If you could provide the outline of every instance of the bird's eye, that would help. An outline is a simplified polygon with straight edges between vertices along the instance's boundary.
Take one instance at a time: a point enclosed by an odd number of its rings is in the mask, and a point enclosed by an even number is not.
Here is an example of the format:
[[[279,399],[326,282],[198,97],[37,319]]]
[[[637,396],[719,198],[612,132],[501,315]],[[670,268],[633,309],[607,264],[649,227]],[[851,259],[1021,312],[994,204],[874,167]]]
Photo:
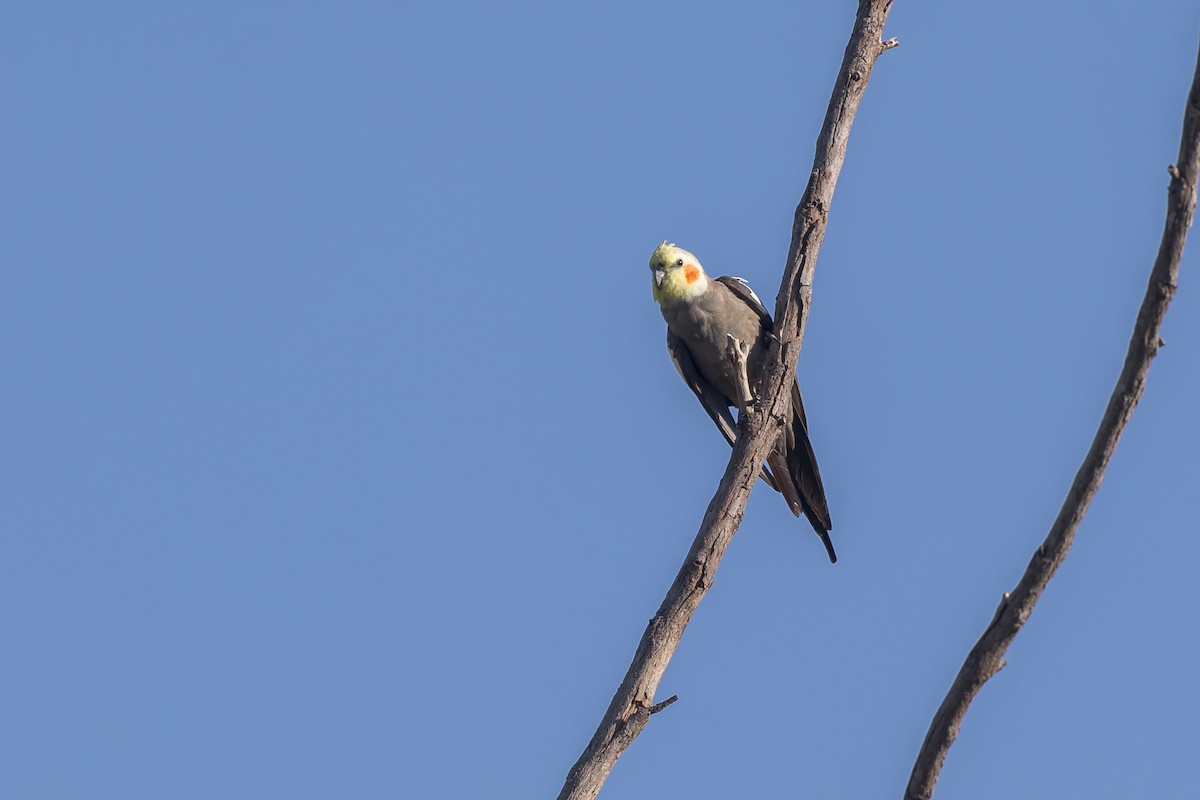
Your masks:
[[[683,259],[679,258],[681,259],[677,259],[676,264],[677,267],[682,267],[684,263]]]

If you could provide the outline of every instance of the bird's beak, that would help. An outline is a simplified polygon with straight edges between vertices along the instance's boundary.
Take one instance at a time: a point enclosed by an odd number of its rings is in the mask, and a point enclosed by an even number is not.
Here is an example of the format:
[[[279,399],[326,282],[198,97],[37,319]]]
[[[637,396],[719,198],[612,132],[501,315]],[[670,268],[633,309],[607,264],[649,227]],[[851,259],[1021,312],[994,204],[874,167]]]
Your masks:
[[[666,274],[664,269],[660,268],[653,269],[654,278],[656,286],[660,288],[664,279]]]

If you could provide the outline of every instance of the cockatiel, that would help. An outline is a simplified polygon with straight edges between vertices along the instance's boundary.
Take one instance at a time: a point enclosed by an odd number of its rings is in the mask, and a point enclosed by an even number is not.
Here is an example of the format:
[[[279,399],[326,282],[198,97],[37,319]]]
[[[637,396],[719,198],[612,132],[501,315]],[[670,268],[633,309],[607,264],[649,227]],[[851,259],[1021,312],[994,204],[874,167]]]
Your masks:
[[[765,307],[743,279],[735,277],[709,278],[695,255],[665,240],[654,250],[649,263],[652,274],[652,293],[667,324],[667,347],[678,371],[731,446],[737,437],[737,427],[729,408],[737,406],[739,374],[728,352],[728,336],[732,336],[749,346],[747,373],[751,387],[758,387],[774,324]],[[793,383],[791,398],[791,418],[763,467],[762,479],[782,494],[795,515],[806,517],[823,543],[832,564],[837,560],[829,534],[832,526],[821,478],[809,438],[799,387]]]

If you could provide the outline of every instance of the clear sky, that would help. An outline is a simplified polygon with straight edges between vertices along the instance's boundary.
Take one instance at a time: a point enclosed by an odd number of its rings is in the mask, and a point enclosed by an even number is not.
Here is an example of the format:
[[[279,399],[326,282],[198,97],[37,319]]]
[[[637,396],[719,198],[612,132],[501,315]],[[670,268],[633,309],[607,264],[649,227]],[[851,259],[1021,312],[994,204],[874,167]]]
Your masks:
[[[551,798],[594,729],[687,549],[728,458],[728,448],[669,364],[645,262],[662,238],[693,250],[712,273],[744,275],[773,306],[796,206],[853,15],[852,3],[329,3],[16,3],[0,31],[0,258],[0,480],[0,796],[8,798]],[[679,694],[618,763],[602,798],[900,797],[922,736],[956,669],[1046,533],[1092,436],[1118,371],[1156,247],[1200,26],[1196,1],[996,4],[897,0],[888,31],[902,42],[879,62],[855,126],[820,262],[800,374],[841,560],[831,567],[811,531],[762,485],[662,683],[659,698]],[[940,781],[938,797],[1192,797],[1200,780],[1199,594],[1200,238],[1192,237],[1149,387],[1068,560],[969,716]]]

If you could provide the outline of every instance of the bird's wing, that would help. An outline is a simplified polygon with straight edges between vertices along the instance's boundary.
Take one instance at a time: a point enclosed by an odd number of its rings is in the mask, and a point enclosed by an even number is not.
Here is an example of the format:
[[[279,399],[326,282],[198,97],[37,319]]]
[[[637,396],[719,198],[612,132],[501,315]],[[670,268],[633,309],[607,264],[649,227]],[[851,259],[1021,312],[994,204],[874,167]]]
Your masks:
[[[729,409],[729,405],[722,396],[700,373],[686,344],[668,329],[667,338],[667,347],[674,365],[688,387],[693,391],[728,443],[732,446],[736,439],[736,423]]]
[[[744,279],[734,276],[723,276],[715,279],[728,288],[740,299],[753,309],[763,323],[765,329],[769,331],[773,326],[770,315],[766,308]]]
[[[832,527],[828,505],[819,470],[807,431],[807,422],[798,384],[793,382],[791,401],[793,419],[786,432],[786,444],[782,453],[776,452],[766,459],[780,482],[780,490],[795,513],[803,513],[822,540],[832,563],[837,560],[828,532]],[[765,332],[773,334],[773,324],[769,313],[744,279],[731,276],[716,278],[758,314]]]
[[[668,330],[667,337],[667,347],[676,369],[686,384],[695,394],[724,437],[732,447],[737,437],[736,423],[726,400],[700,373],[689,350],[683,341]],[[778,492],[778,487],[768,468],[765,464],[760,475],[770,487]]]

